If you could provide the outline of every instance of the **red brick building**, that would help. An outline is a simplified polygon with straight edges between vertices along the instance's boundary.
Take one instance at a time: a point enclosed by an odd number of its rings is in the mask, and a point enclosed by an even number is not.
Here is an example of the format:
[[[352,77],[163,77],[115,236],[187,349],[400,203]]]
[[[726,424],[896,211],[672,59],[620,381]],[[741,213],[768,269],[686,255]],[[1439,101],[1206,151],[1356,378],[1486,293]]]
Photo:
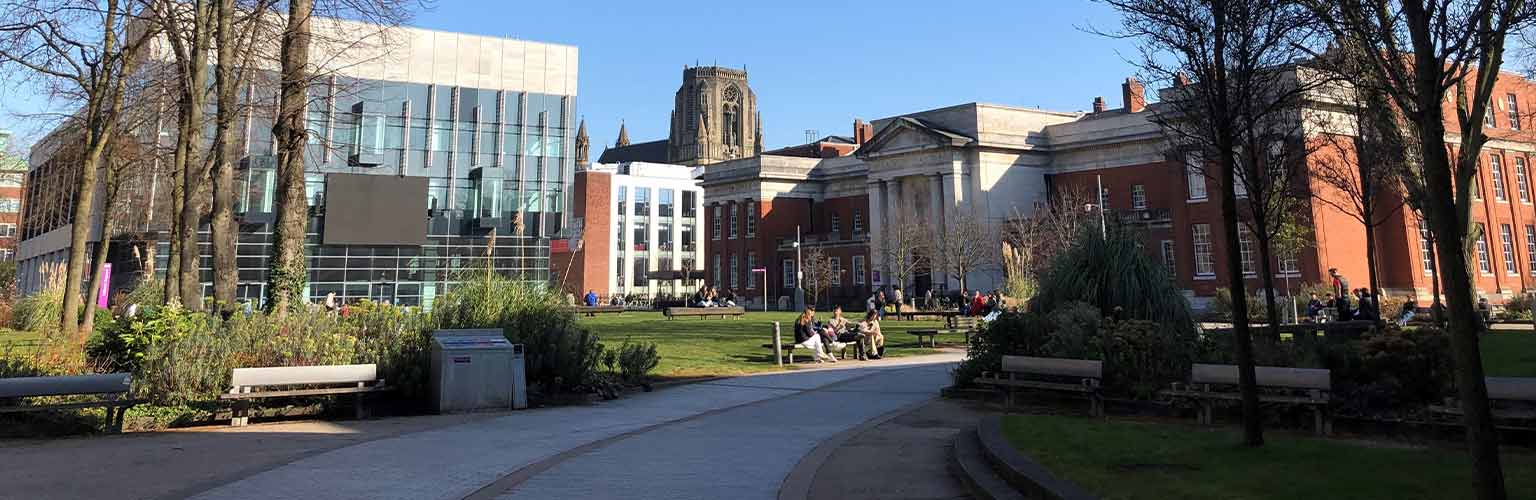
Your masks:
[[[24,199],[23,182],[27,169],[26,162],[19,155],[11,150],[11,133],[7,131],[0,131],[0,261],[11,261],[15,259],[20,232],[22,199]]]

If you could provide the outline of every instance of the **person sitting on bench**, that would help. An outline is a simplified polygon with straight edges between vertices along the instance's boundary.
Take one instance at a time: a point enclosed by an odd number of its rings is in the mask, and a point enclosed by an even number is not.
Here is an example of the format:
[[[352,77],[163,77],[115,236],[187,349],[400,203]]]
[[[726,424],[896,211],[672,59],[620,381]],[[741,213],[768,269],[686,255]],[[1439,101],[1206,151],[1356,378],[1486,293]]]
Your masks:
[[[814,308],[807,306],[795,323],[794,331],[796,346],[800,348],[811,350],[818,363],[829,360],[835,363],[837,359],[824,351],[821,337],[815,326],[814,319]]]
[[[587,293],[584,297],[584,304],[589,307],[593,307],[597,306],[598,300],[598,296],[594,290],[589,289]]]
[[[883,355],[885,344],[885,339],[881,331],[878,315],[871,310],[866,315],[863,321],[859,322],[857,326],[859,341],[863,342],[864,346],[862,359],[880,359]]]

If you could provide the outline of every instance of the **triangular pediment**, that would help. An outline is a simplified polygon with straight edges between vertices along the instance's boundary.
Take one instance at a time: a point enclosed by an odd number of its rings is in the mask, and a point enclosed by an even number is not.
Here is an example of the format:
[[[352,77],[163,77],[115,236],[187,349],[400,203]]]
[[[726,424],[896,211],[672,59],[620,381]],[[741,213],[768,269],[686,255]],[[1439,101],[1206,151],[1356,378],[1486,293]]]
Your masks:
[[[857,155],[864,157],[876,156],[911,151],[947,147],[963,147],[975,142],[972,138],[928,124],[920,120],[908,117],[899,117],[888,124],[879,131],[865,144],[859,148]]]

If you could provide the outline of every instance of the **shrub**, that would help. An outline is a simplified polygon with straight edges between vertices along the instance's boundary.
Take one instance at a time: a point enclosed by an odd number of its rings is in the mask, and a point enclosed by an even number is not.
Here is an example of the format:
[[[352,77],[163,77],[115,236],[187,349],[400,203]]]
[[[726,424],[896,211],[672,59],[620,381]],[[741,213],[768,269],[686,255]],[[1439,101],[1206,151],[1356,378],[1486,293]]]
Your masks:
[[[64,290],[62,286],[51,286],[32,294],[25,296],[15,302],[12,312],[12,327],[19,330],[38,332],[44,332],[56,330],[60,322]]]
[[[1427,327],[1404,329],[1391,326],[1365,336],[1356,343],[1356,356],[1343,360],[1336,368],[1335,379],[1341,382],[1340,391],[1347,406],[1361,412],[1371,412],[1410,409],[1441,401],[1454,388],[1454,363],[1451,357],[1449,336],[1439,328]]]
[[[1141,399],[1150,398],[1173,382],[1183,380],[1187,377],[1194,358],[1195,350],[1193,343],[1184,338],[1166,335],[1156,323],[1143,320],[1128,320],[1105,324],[1101,328],[1105,374],[1104,381],[1105,391],[1110,394],[1126,395]]]
[[[1060,307],[1048,316],[1049,330],[1039,352],[1030,354],[1050,357],[1084,359],[1102,359],[1102,347],[1100,325],[1102,319],[1100,311],[1091,305],[1083,302],[1069,302]]]
[[[99,336],[93,337],[86,350],[90,356],[101,361],[114,371],[135,371],[150,348],[155,344],[183,334],[196,328],[210,328],[212,325],[192,324],[206,322],[212,319],[204,315],[189,312],[174,304],[173,305],[145,307],[133,319],[109,320],[97,324]]]
[[[1030,312],[1004,312],[994,320],[983,324],[979,332],[971,336],[971,344],[964,359],[954,372],[956,385],[968,385],[984,371],[998,371],[1003,355],[1028,355],[1041,353],[1047,338],[1048,323],[1041,315]]]
[[[630,383],[639,383],[644,381],[646,374],[652,370],[659,364],[660,358],[657,352],[657,346],[653,343],[646,343],[642,344],[631,343],[627,340],[619,347],[617,356],[620,369],[624,380]]]
[[[1504,309],[1498,315],[1499,319],[1506,320],[1516,320],[1529,321],[1531,318],[1533,301],[1536,297],[1523,293],[1514,296],[1505,301],[1503,305]]]
[[[527,374],[530,382],[554,390],[578,391],[587,387],[595,375],[602,355],[602,348],[596,335],[576,324],[575,315],[562,305],[560,294],[547,288],[479,270],[461,272],[458,284],[434,302],[432,322],[437,328],[502,328],[508,340],[525,345]]]
[[[1106,314],[1114,315],[1117,320],[1135,319],[1153,321],[1167,334],[1193,337],[1194,326],[1188,302],[1173,282],[1162,264],[1152,259],[1129,229],[1116,228],[1103,235],[1097,228],[1086,228],[1076,243],[1066,251],[1054,257],[1031,305],[1033,311],[1046,314],[1071,302],[1086,302]]]

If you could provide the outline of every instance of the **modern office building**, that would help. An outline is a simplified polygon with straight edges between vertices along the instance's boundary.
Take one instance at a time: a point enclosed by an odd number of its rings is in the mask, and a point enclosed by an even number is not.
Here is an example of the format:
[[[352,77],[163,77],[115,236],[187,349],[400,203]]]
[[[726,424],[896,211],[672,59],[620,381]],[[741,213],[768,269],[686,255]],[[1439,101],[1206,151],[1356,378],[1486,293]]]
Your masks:
[[[427,305],[452,282],[457,270],[490,266],[511,277],[542,282],[549,278],[549,242],[565,227],[567,194],[574,171],[573,119],[576,107],[578,53],[575,47],[484,36],[408,28],[386,29],[347,21],[321,20],[315,28],[348,38],[371,37],[367,43],[353,42],[344,48],[319,46],[311,52],[322,77],[312,86],[305,184],[309,202],[309,297],[316,301],[332,293],[345,300],[370,299]],[[247,109],[238,124],[237,219],[239,230],[239,299],[260,301],[265,295],[274,220],[275,163],[272,133],[277,91],[269,76],[241,90]],[[114,224],[109,260],[113,267],[112,288],[121,289],[144,277],[164,272],[171,191],[164,175],[150,174],[131,180],[128,198],[139,215]],[[25,231],[21,247],[23,289],[41,286],[43,273],[66,260],[73,215],[62,212]],[[68,186],[72,165],[53,161],[51,153],[67,138],[57,132],[34,148],[31,159],[32,184]],[[211,258],[204,224],[200,249],[205,295],[211,295]],[[172,133],[174,124],[167,121],[141,133],[147,139]],[[74,191],[66,188],[31,194],[70,200]],[[100,209],[90,241],[99,241]]]
[[[616,164],[595,164],[577,172],[573,190],[572,221],[580,220],[585,229],[579,247],[556,245],[553,273],[565,275],[557,281],[568,291],[579,297],[591,290],[602,296],[620,295],[645,298],[692,293],[704,268],[704,218],[700,212],[704,194],[695,177],[696,166],[637,162]]]

